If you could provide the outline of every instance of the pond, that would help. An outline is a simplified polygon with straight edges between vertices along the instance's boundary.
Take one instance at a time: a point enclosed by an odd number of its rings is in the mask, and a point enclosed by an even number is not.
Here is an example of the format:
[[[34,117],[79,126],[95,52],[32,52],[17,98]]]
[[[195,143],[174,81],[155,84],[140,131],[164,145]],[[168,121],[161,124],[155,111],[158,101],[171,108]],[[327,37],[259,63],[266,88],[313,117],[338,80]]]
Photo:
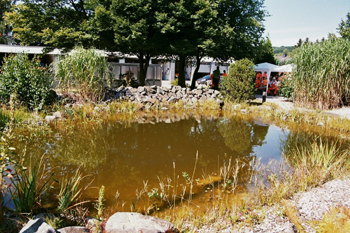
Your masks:
[[[53,133],[37,138],[29,143],[24,140],[17,142],[17,147],[21,152],[25,151],[25,162],[28,166],[45,154],[47,167],[56,167],[55,177],[58,181],[65,176],[74,174],[78,168],[85,174],[92,174],[92,177],[86,178],[87,182],[94,178],[92,185],[95,189],[91,189],[85,193],[85,198],[98,198],[98,187],[105,186],[105,193],[106,205],[115,211],[144,210],[148,207],[140,207],[141,203],[136,201],[143,191],[148,196],[157,191],[153,188],[161,189],[160,184],[174,192],[190,192],[188,189],[184,191],[181,185],[186,183],[186,177],[192,177],[198,181],[205,180],[210,174],[213,178],[220,176],[220,168],[224,165],[244,163],[245,167],[238,172],[237,184],[240,191],[246,191],[248,187],[249,174],[258,160],[263,164],[268,164],[271,159],[281,163],[285,163],[282,153],[287,148],[314,141],[315,136],[333,139],[321,129],[320,133],[290,132],[288,129],[266,124],[256,120],[244,120],[240,117],[227,117],[217,116],[205,117],[182,115],[159,119],[153,116],[138,121],[125,123],[113,118],[97,124],[82,125],[62,130],[58,125],[52,124]],[[200,194],[197,198],[200,206]],[[174,190],[175,183],[179,190]],[[197,193],[204,190],[197,189]]]

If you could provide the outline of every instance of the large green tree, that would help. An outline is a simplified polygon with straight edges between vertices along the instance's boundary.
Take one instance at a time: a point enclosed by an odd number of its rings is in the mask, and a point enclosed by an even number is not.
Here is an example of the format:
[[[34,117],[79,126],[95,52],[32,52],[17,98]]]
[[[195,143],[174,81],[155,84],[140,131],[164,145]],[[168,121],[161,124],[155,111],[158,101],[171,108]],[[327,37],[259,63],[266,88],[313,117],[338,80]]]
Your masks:
[[[111,0],[113,1],[109,12],[107,8],[103,8],[103,13],[112,19],[108,22],[113,22],[114,38],[113,37],[114,43],[113,48],[120,52],[127,54],[135,55],[138,57],[140,65],[140,85],[144,85],[148,67],[152,57],[156,57],[162,53],[162,50],[166,50],[165,39],[162,32],[160,31],[158,23],[158,17],[161,12],[164,5],[164,1],[145,0],[141,1],[137,0]],[[99,22],[106,17],[102,16],[101,12],[97,12],[98,23]]]
[[[93,33],[93,25],[89,22],[93,12],[89,7],[90,5],[90,1],[78,0],[24,0],[12,7],[12,11],[5,14],[5,19],[12,27],[15,38],[19,39],[22,44],[29,45],[44,45],[49,48],[62,48],[68,50],[79,44],[86,46],[91,46],[99,37]]]
[[[0,3],[0,44],[7,44],[9,41],[9,35],[8,35],[11,30],[10,26],[6,25],[4,19],[5,12],[10,11],[11,7],[11,6],[15,4],[16,0],[1,0]]]
[[[257,52],[255,60],[254,59],[255,64],[264,63],[262,62],[267,62],[272,64],[276,64],[276,59],[275,61],[274,53],[273,49],[272,44],[269,38],[264,38],[261,40],[261,44],[260,47],[256,50]]]
[[[23,0],[20,4],[16,5],[11,12],[6,15],[7,22],[13,26],[14,36],[26,45],[45,45],[51,48],[62,48],[69,49],[79,44],[85,47],[93,46],[112,51],[119,51],[125,54],[137,55],[140,62],[140,85],[144,84],[150,59],[161,55],[170,57],[176,55],[180,62],[180,70],[179,84],[185,86],[184,70],[186,59],[195,57],[198,71],[201,58],[205,56],[213,57],[219,62],[230,59],[253,58],[264,28],[262,22],[266,14],[263,8],[263,0],[252,0],[248,1],[238,0],[147,0],[32,0]]]
[[[263,9],[263,0],[241,1],[243,0],[198,0],[194,1],[186,0],[177,1],[172,4],[167,4],[168,7],[165,13],[165,29],[169,34],[169,42],[173,50],[172,54],[177,54],[180,61],[179,76],[179,84],[184,86],[185,80],[183,71],[186,57],[196,57],[196,62],[197,66],[194,76],[195,77],[198,70],[201,58],[205,56],[213,57],[220,63],[231,59],[254,58],[256,49],[260,43],[260,39],[264,30],[262,22],[267,13]],[[193,79],[192,86],[194,86],[195,79]]]
[[[350,39],[350,11],[347,15],[347,19],[346,20],[342,20],[340,24],[339,23],[339,28],[337,28],[337,29],[339,33],[343,38]]]

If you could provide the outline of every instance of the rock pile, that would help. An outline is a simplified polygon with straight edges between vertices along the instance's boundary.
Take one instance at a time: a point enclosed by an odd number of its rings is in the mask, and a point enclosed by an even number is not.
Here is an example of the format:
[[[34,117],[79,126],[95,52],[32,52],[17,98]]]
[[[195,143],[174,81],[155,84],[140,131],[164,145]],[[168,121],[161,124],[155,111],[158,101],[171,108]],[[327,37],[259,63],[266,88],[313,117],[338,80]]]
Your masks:
[[[91,223],[91,218],[88,222],[85,227],[81,227],[77,226],[66,227],[56,230],[41,218],[37,218],[33,220],[31,220],[21,229],[20,233],[82,233],[95,232],[118,233],[130,233],[134,232],[153,233],[171,233],[176,231],[173,224],[168,221],[149,216],[145,216],[141,214],[137,213],[118,212],[113,215],[107,220],[105,225],[105,229],[102,227],[98,229],[95,227],[100,225],[98,220],[95,219],[95,223]]]
[[[217,90],[205,88],[205,86],[199,85],[197,89],[183,88],[179,86],[164,87],[156,86],[141,86],[137,88],[127,87],[121,86],[115,89],[107,89],[106,99],[114,100],[115,99],[129,100],[144,104],[155,104],[159,102],[164,103],[173,103],[182,100],[184,104],[189,105],[195,105],[199,102],[201,103],[205,101],[216,101],[222,105],[223,103],[220,92]]]

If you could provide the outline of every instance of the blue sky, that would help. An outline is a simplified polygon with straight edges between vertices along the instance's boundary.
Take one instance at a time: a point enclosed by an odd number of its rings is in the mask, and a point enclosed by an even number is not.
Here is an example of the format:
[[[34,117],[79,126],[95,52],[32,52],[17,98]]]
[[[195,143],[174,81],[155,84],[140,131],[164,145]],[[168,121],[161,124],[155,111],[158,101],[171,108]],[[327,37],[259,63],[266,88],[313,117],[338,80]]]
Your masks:
[[[346,20],[347,13],[350,12],[350,0],[265,0],[265,10],[267,10],[271,16],[266,18],[264,23],[265,27],[265,36],[269,36],[273,46],[292,46],[297,44],[299,38],[305,39],[307,36],[313,43],[317,39],[321,40],[323,36],[327,39],[328,33],[335,33],[338,37],[337,28],[342,19]]]

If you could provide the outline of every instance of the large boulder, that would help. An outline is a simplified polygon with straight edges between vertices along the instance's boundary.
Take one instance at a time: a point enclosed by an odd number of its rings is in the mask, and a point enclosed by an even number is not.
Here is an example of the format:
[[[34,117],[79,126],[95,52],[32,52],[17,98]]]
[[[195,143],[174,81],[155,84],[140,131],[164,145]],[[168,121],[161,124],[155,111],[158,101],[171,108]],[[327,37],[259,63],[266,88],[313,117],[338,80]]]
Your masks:
[[[56,232],[54,228],[46,223],[43,219],[39,218],[38,218],[34,220],[30,220],[21,230],[20,233],[54,233]]]
[[[149,216],[145,216],[141,214],[137,213],[117,212],[109,218],[105,226],[105,233],[136,233],[140,232],[145,233],[164,233],[173,229],[173,224],[165,220],[164,220]]]

